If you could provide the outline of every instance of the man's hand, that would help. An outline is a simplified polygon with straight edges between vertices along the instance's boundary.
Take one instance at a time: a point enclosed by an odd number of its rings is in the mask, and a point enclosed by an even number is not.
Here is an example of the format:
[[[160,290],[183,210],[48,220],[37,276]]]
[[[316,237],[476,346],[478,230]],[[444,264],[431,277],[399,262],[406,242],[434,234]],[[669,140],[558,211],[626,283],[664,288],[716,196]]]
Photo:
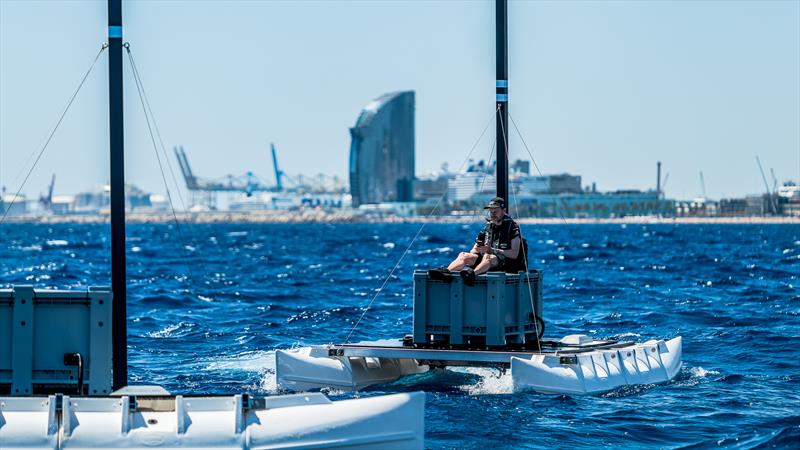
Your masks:
[[[487,246],[483,245],[485,246],[478,246],[477,249],[479,253],[492,254],[494,254],[494,249],[491,247]]]

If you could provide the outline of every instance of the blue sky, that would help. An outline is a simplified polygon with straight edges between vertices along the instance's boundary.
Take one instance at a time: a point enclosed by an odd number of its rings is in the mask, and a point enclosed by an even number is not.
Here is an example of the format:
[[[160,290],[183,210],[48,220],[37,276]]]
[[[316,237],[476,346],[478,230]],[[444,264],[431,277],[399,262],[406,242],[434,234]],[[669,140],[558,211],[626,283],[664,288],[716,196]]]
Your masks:
[[[168,151],[176,144],[184,145],[196,173],[209,178],[252,171],[272,180],[269,143],[275,141],[283,169],[290,174],[323,172],[346,178],[351,127],[363,106],[386,91],[413,89],[417,94],[417,174],[435,171],[443,161],[458,168],[494,110],[494,11],[493,2],[429,1],[320,2],[316,1],[129,1],[123,1],[124,40],[129,41]],[[580,173],[585,185],[595,181],[600,190],[654,187],[656,160],[669,175],[665,193],[672,198],[693,198],[701,193],[699,172],[703,170],[708,197],[720,198],[764,191],[754,156],[759,155],[768,173],[772,167],[780,181],[800,179],[800,1],[642,1],[509,1],[510,110],[543,173]],[[40,149],[63,108],[106,37],[106,3],[101,1],[34,1],[0,0],[0,184],[15,192],[29,166],[29,156]],[[107,181],[107,63],[101,58],[23,191],[32,197],[45,189],[53,172],[57,174],[56,193],[73,193]],[[126,61],[126,170],[129,181],[156,193],[164,190],[135,88]],[[519,139],[512,136],[511,159],[528,157]],[[474,152],[479,158],[489,156],[492,139],[485,138]]]

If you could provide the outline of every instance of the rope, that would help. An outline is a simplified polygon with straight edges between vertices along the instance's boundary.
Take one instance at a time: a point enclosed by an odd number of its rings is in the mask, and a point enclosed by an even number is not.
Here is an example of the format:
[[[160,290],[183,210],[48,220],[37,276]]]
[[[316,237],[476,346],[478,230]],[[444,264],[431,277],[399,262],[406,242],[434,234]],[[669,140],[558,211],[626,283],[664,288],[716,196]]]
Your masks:
[[[535,169],[540,176],[544,176],[538,166],[525,140],[515,122],[509,111],[508,115],[510,120],[521,140],[524,146],[530,157]],[[564,224],[567,224],[566,220],[560,208],[557,211]]]
[[[188,242],[183,233],[174,206],[170,190],[162,162],[159,154],[153,129],[155,125],[155,116],[151,117],[152,109],[148,115],[148,104],[145,97],[144,88],[130,50],[130,45],[126,42],[124,46],[130,62],[140,100],[143,110],[154,151],[159,167],[161,176],[163,181],[178,235],[183,242]],[[191,278],[197,280],[187,260],[186,266]],[[163,151],[163,140],[162,143],[161,141]],[[202,260],[200,262],[202,267]]]
[[[38,163],[64,118],[94,67],[103,51],[108,47],[108,43],[103,43],[92,63],[81,80],[78,86],[65,107],[56,123],[27,173],[25,177],[8,206],[4,206],[3,216],[0,220],[0,224],[3,224],[8,214],[28,180],[33,171]],[[29,156],[28,161],[32,158],[35,152]],[[1,197],[0,203],[3,203]]]
[[[155,116],[150,105],[149,99],[144,88],[137,66],[128,45],[127,44],[126,49],[128,53],[132,68],[136,78],[138,78],[142,88],[142,92],[144,100],[150,115],[153,119],[153,125],[163,154],[172,178],[182,208],[186,211],[186,206],[181,193],[180,186],[165,148]]]
[[[383,290],[387,283],[399,266],[427,224],[427,219],[421,225],[414,236],[412,240],[406,248],[388,275],[383,281],[380,287],[375,293],[358,319],[347,335],[344,344],[349,343],[351,337],[354,332],[379,295]],[[461,172],[480,141],[483,137],[489,127],[493,122],[496,111],[492,115],[478,138],[475,142],[464,160],[459,167],[458,173]],[[428,219],[436,212],[447,193],[446,190],[438,199],[434,207],[426,217]]]
[[[527,256],[524,252],[522,246],[522,242],[523,236],[521,226],[520,228],[520,250],[523,254],[523,261],[525,265],[526,281],[529,293],[529,298],[531,303],[533,320],[536,333],[536,338],[537,346],[540,350],[541,346],[537,316],[530,282],[530,273],[528,269],[528,265]],[[516,210],[516,215],[519,216],[518,209],[518,203],[516,200],[516,195],[513,189],[510,189],[511,193],[514,198],[513,204]],[[506,133],[501,115],[498,119],[501,127],[501,130],[505,135]],[[508,154],[508,139],[505,138],[506,154]],[[535,161],[534,164],[536,166]]]

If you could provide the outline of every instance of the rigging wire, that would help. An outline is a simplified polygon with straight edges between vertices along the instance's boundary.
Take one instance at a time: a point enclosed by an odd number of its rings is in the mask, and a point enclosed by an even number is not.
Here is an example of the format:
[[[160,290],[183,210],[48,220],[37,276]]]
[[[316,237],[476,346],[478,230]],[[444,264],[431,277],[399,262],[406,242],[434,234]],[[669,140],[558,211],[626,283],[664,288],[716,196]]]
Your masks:
[[[371,306],[383,290],[387,283],[399,266],[427,224],[427,220],[437,211],[448,191],[445,191],[438,199],[434,207],[428,214],[411,241],[405,249],[396,263],[373,296],[354,325],[349,332],[344,342],[345,344],[349,343],[351,337],[366,314],[370,310]],[[466,157],[459,167],[458,172],[460,173],[488,129],[493,122],[497,111],[495,111],[492,115],[478,138],[472,146]]]
[[[519,251],[523,253],[524,263],[525,263],[526,283],[528,288],[532,311],[531,312],[534,324],[536,337],[537,347],[541,350],[541,344],[539,332],[538,319],[536,314],[536,310],[533,298],[531,285],[530,282],[530,273],[527,265],[528,261],[522,247],[522,241],[523,237],[521,227],[520,228],[520,247]],[[511,193],[514,197],[514,206],[517,211],[516,215],[519,217],[519,212],[518,203],[516,200],[516,195],[513,189],[511,189]],[[508,135],[505,129],[505,125],[503,122],[502,117],[499,117],[499,124],[504,135]],[[506,154],[508,154],[508,139],[505,138]]]
[[[3,224],[9,212],[16,201],[29,178],[51,141],[73,103],[88,77],[92,71],[104,50],[109,47],[107,43],[103,43],[95,58],[81,80],[78,86],[70,98],[43,146],[36,156],[34,161],[8,206],[4,206],[4,210],[2,218],[0,218],[0,224]],[[36,153],[35,150],[28,159],[25,165],[27,165],[31,158]]]
[[[129,43],[125,42],[124,46],[130,61],[140,101],[142,106],[155,155],[159,166],[161,176],[165,187],[173,218],[176,226],[176,230],[179,237],[183,242],[188,242],[183,233],[177,216],[166,176],[156,142],[156,138],[152,128],[155,126],[155,116],[151,117],[152,111],[148,115],[148,108],[146,104],[143,85],[135,66],[131,52]],[[186,266],[191,278],[197,280],[187,260]]]
[[[163,155],[172,178],[182,208],[186,211],[186,206],[181,193],[180,186],[165,148],[163,140],[161,136],[160,129],[157,123],[154,112],[153,112],[145,89],[134,58],[128,45],[126,48],[130,61],[133,72],[138,79],[142,87],[142,92],[145,104],[150,115],[153,119],[153,124],[160,146]]]
[[[544,176],[541,171],[532,154],[522,134],[516,124],[509,111],[509,119],[514,128],[521,140],[538,174],[543,177]],[[557,208],[558,213],[564,224],[568,224],[560,208]]]

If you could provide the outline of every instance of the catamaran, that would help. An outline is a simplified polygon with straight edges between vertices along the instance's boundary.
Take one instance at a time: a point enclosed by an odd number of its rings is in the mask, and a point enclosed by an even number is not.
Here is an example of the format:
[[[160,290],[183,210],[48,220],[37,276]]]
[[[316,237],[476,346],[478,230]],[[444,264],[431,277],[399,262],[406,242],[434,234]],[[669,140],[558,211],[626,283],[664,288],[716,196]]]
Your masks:
[[[570,335],[558,340],[543,340],[544,322],[542,318],[542,272],[527,269],[527,254],[521,251],[525,270],[514,273],[494,272],[478,276],[474,283],[466,284],[458,276],[451,280],[432,279],[425,270],[413,274],[413,334],[406,337],[350,344],[349,342],[275,351],[276,383],[279,388],[291,391],[331,388],[347,391],[395,381],[401,377],[423,373],[430,369],[455,366],[492,367],[510,371],[515,392],[528,390],[558,394],[597,394],[626,385],[663,383],[671,380],[679,373],[682,363],[682,341],[680,336],[667,340],[652,340],[640,343],[595,339],[585,335]],[[496,164],[497,197],[508,200],[508,116],[509,94],[507,52],[507,0],[496,0]]]

